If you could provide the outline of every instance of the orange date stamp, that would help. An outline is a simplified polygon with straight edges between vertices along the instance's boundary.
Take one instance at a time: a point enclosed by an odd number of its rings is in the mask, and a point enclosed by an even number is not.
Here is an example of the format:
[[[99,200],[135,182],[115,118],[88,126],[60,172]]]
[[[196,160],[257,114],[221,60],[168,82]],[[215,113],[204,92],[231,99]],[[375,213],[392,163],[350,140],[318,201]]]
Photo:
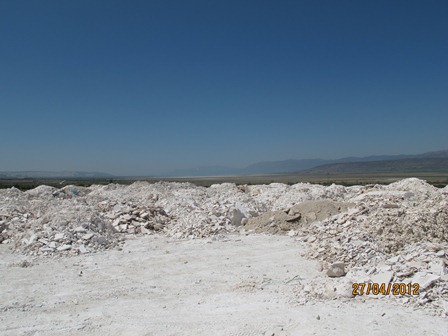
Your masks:
[[[352,288],[352,295],[356,296],[359,295],[396,295],[419,295],[420,284],[416,283],[361,283],[353,283]]]

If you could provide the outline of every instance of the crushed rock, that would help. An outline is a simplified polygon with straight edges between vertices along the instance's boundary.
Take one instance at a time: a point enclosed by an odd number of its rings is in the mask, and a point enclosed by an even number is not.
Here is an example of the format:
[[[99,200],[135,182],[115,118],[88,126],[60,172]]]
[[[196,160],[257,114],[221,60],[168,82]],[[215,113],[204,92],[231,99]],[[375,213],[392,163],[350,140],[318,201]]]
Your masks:
[[[359,194],[347,200],[356,206],[344,212],[321,221],[316,221],[296,232],[296,239],[307,243],[308,249],[306,256],[320,260],[323,271],[327,272],[334,261],[341,261],[347,264],[349,271],[345,277],[352,283],[416,283],[420,285],[419,295],[370,295],[369,298],[383,299],[388,298],[400,303],[413,306],[417,308],[423,305],[436,314],[446,316],[444,304],[448,299],[448,279],[447,272],[448,236],[447,195],[444,189],[438,189],[420,180],[412,178],[393,183],[387,186],[368,186]],[[320,299],[329,298],[322,288],[322,282],[332,285],[344,280],[319,278],[310,283],[305,294],[311,297]],[[356,296],[361,299],[367,296]]]
[[[187,183],[161,182],[153,184],[146,182],[136,182],[128,186],[113,184],[87,187],[67,186],[59,189],[43,185],[25,192],[13,188],[0,190],[0,243],[10,245],[15,252],[31,256],[58,256],[84,254],[119,247],[127,237],[158,232],[178,239],[206,237],[241,231],[248,233],[252,231],[287,234],[297,240],[305,243],[309,250],[304,254],[320,262],[323,276],[310,282],[307,288],[298,288],[298,292],[306,293],[305,298],[331,299],[337,297],[350,299],[351,284],[355,282],[420,282],[420,295],[392,295],[375,297],[430,310],[437,314],[448,315],[448,187],[438,189],[419,179],[412,178],[399,181],[386,186],[376,185],[346,187],[337,185],[325,186],[302,183],[292,185],[280,184],[240,186],[230,183],[217,184],[207,188]],[[330,278],[327,274],[333,263],[343,263],[345,275],[338,271],[338,277]],[[371,299],[358,295],[356,299]]]

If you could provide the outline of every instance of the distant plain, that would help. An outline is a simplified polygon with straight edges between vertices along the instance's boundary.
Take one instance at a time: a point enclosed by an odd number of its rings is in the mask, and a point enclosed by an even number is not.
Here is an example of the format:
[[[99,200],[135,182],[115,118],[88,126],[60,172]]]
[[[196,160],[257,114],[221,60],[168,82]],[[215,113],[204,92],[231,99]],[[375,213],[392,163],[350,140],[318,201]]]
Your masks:
[[[395,172],[393,173],[373,173],[327,174],[311,174],[307,173],[291,174],[276,174],[244,176],[222,176],[192,177],[168,177],[164,178],[144,177],[122,177],[81,179],[75,178],[71,179],[51,178],[32,178],[10,179],[0,179],[0,189],[15,187],[21,190],[27,190],[32,189],[40,185],[47,185],[59,188],[67,185],[88,186],[95,184],[108,184],[112,183],[123,184],[131,184],[136,181],[146,181],[150,183],[154,183],[162,181],[173,182],[189,182],[199,186],[209,187],[211,185],[221,183],[234,183],[238,185],[242,185],[246,184],[250,185],[259,184],[282,183],[292,185],[300,182],[326,185],[337,184],[347,186],[356,185],[379,184],[388,184],[406,178],[414,177],[425,180],[429,183],[440,188],[445,187],[448,183],[448,172],[408,172]]]

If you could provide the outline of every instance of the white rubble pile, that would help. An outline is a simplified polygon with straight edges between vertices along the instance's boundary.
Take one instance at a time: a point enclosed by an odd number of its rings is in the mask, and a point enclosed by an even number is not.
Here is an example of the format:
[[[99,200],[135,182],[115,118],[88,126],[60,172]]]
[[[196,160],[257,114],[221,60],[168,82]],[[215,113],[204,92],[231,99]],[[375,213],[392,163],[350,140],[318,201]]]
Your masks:
[[[343,200],[359,194],[359,189],[333,185],[329,187],[302,183],[291,186],[277,183],[263,186],[237,186],[231,183],[216,184],[209,188],[199,187],[189,183],[175,183],[161,182],[153,184],[146,182],[136,182],[128,186],[114,184],[104,185],[96,185],[86,188],[69,185],[59,189],[47,186],[40,186],[32,190],[22,192],[14,188],[0,191],[1,241],[5,243],[12,243],[16,251],[23,251],[29,254],[70,254],[85,253],[117,245],[123,237],[116,234],[150,234],[156,230],[177,238],[198,238],[228,232],[234,232],[251,218],[272,210],[283,209],[306,200],[314,200],[324,198],[335,200]]]
[[[172,190],[170,194],[160,199],[156,204],[162,207],[169,213],[175,216],[176,220],[172,224],[169,229],[168,234],[177,238],[192,238],[205,237],[225,232],[234,232],[238,226],[242,224],[244,220],[263,212],[266,210],[265,206],[252,198],[244,191],[244,187],[238,187],[232,183],[224,183],[210,186],[209,188],[200,187]]]
[[[269,185],[261,185],[247,186],[246,188],[251,197],[266,207],[270,211],[284,210],[290,208],[299,203],[310,200],[317,200],[324,199],[336,201],[345,201],[361,193],[362,187],[358,186],[348,187],[333,184],[327,187],[320,185],[315,185],[308,183],[298,183],[291,186],[279,183],[273,183]]]
[[[101,215],[112,221],[112,226],[116,232],[132,234],[149,234],[153,231],[159,231],[163,230],[166,224],[172,219],[162,208],[151,205],[144,206],[135,204],[128,202],[115,203],[115,201],[103,201],[97,204]]]
[[[317,279],[305,288],[300,289],[312,297],[317,298],[330,299],[334,297],[351,297],[351,287],[346,284],[361,283],[419,283],[419,295],[369,295],[376,298],[391,297],[404,304],[415,305],[427,304],[430,309],[439,314],[448,314],[448,273],[446,266],[448,262],[448,217],[447,194],[445,189],[438,189],[418,179],[407,179],[385,186],[376,186],[365,188],[362,193],[347,200],[355,204],[354,208],[349,209],[345,212],[321,221],[317,221],[295,233],[299,235],[297,239],[308,243],[308,256],[321,260],[322,270],[328,270],[334,262],[344,262],[349,271],[342,279]]]
[[[310,300],[354,299],[367,300],[373,299],[390,300],[395,303],[410,306],[416,309],[423,307],[434,314],[448,317],[448,261],[447,256],[448,244],[415,243],[406,246],[404,250],[392,257],[378,259],[367,266],[354,266],[346,273],[339,274],[334,277],[318,277],[305,284],[300,284],[294,287],[298,303],[303,304]],[[368,285],[373,286],[373,283],[380,287],[384,283],[383,292],[372,293],[372,287],[370,287],[370,294],[366,293]],[[363,295],[359,295],[359,286],[354,287],[354,284],[365,284]],[[327,275],[332,269],[333,264],[328,266]],[[354,295],[354,288],[358,295]],[[322,268],[326,267],[322,262]]]
[[[305,297],[325,299],[351,297],[352,283],[419,283],[420,295],[382,295],[356,296],[361,299],[388,298],[403,304],[428,307],[437,313],[448,314],[448,281],[447,277],[448,251],[448,187],[438,189],[419,179],[406,179],[386,186],[376,185],[347,187],[335,185],[325,186],[301,183],[290,186],[278,183],[267,185],[237,185],[230,183],[217,184],[207,188],[187,183],[149,182],[137,182],[127,186],[112,184],[104,186],[96,185],[87,188],[67,186],[60,189],[43,186],[24,192],[13,188],[0,191],[0,243],[11,245],[15,251],[31,255],[64,255],[81,254],[117,247],[130,235],[151,234],[156,231],[177,238],[197,238],[238,231],[246,232],[254,231],[286,234],[307,244],[309,257],[320,260],[325,276],[313,280],[304,288],[298,288],[298,292],[306,293]]]
[[[41,186],[35,189],[26,192],[14,191],[14,197],[8,197],[8,192],[0,192],[0,224],[1,234],[0,239],[3,244],[11,243],[15,251],[21,251],[30,255],[40,255],[69,254],[87,253],[93,250],[102,250],[116,246],[119,240],[110,238],[113,236],[113,228],[93,208],[86,204],[84,200],[73,193],[64,193],[69,189],[61,190],[46,186]]]

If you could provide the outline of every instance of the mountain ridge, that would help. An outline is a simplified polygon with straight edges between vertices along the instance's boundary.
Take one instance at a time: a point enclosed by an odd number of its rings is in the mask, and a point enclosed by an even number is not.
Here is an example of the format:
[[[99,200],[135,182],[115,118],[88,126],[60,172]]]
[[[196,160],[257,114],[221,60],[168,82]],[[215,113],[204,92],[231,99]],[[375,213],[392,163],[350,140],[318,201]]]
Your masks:
[[[393,160],[383,160],[359,162],[346,162],[327,164],[319,166],[303,171],[298,172],[298,174],[306,175],[341,174],[378,173],[390,173],[399,172],[403,173],[422,172],[448,172],[448,158],[442,157],[430,158],[432,157],[420,157],[418,158],[409,158]]]
[[[270,174],[297,173],[315,168],[324,165],[337,164],[337,163],[391,161],[397,160],[412,159],[437,158],[448,158],[448,150],[442,150],[410,155],[406,154],[390,155],[376,155],[361,157],[346,157],[334,160],[318,159],[292,159],[272,161],[263,161],[255,163],[239,169],[231,167],[219,166],[206,166],[189,169],[179,169],[163,175],[173,177],[192,176],[237,176]],[[216,167],[220,167],[219,171]]]
[[[442,159],[448,159],[448,150],[440,150],[411,155],[402,154],[396,155],[376,155],[361,157],[347,157],[333,160],[319,159],[291,159],[272,161],[263,161],[251,164],[242,168],[214,165],[216,166],[204,166],[186,169],[178,169],[160,174],[147,175],[154,177],[181,177],[236,176],[264,175],[275,174],[300,174],[298,173],[310,174],[314,173],[318,174],[338,172],[342,172],[349,173],[355,171],[360,172],[363,168],[366,172],[381,171],[385,171],[386,167],[390,169],[404,169],[407,171],[418,171],[423,168],[437,171],[445,168],[446,161]],[[0,178],[4,179],[25,178],[114,178],[119,176],[101,172],[69,171],[0,171]],[[378,162],[383,162],[383,168],[380,167]]]
[[[110,178],[115,176],[109,173],[97,172],[70,171],[0,171],[0,178],[7,179],[11,179],[18,178],[16,179],[29,178]]]

